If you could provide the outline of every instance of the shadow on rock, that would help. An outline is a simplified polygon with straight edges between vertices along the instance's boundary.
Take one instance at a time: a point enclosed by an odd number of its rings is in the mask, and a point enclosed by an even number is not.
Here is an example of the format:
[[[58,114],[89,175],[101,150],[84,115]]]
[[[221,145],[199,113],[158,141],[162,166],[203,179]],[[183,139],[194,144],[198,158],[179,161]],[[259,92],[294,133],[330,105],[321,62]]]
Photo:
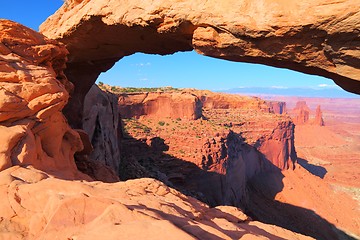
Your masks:
[[[248,207],[250,208],[247,214],[255,220],[270,224],[277,225],[295,232],[310,236],[316,239],[355,239],[350,236],[320,216],[312,210],[280,202],[275,199],[276,194],[282,190],[282,180],[284,176],[279,169],[279,171],[268,172],[259,174],[250,180],[248,183],[250,199]],[[306,198],[306,196],[299,196],[299,198]]]
[[[301,158],[298,158],[297,161],[299,165],[300,165],[312,174],[319,177],[323,179],[327,173],[327,169],[321,166],[315,165],[310,163],[306,160]]]
[[[225,177],[224,175],[213,172],[204,171],[195,164],[175,157],[165,153],[169,148],[164,142],[164,140],[158,137],[154,138],[153,137],[149,143],[149,139],[138,140],[129,137],[122,140],[122,162],[119,175],[121,180],[125,180],[145,177],[149,177],[157,179],[187,195],[194,197],[212,206],[222,205],[224,201],[222,197],[222,188],[221,183]]]
[[[226,176],[215,172],[206,171],[195,164],[170,155],[162,150],[169,150],[162,138],[156,138],[154,142],[147,143],[148,139],[136,139],[129,137],[122,140],[122,162],[120,172],[120,178],[123,180],[145,177],[151,177],[157,179],[187,195],[196,198],[212,207],[220,205],[229,205],[241,208],[246,214],[259,221],[280,226],[293,231],[319,239],[353,239],[344,232],[340,230],[311,210],[279,202],[275,200],[276,194],[282,191],[284,186],[283,181],[284,176],[280,170],[273,165],[265,167],[266,171],[254,175],[247,183],[246,196],[241,196],[242,201],[234,202],[227,202],[224,198],[224,185],[226,182]],[[269,165],[270,161],[264,159],[264,165]]]

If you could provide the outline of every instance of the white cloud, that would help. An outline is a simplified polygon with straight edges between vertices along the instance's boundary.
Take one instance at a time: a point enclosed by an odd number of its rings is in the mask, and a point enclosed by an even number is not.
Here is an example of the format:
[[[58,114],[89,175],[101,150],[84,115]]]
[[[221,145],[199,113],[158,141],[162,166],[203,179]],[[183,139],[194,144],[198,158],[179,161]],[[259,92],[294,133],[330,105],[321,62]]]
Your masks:
[[[146,77],[138,79],[141,81],[146,81],[150,80]]]
[[[151,66],[151,63],[149,62],[145,62],[147,63],[139,63],[133,64],[134,66],[141,67]]]
[[[288,89],[288,87],[284,86],[272,86],[269,88],[276,89]]]
[[[319,84],[318,87],[323,88],[335,88],[336,86],[337,85],[329,84]]]

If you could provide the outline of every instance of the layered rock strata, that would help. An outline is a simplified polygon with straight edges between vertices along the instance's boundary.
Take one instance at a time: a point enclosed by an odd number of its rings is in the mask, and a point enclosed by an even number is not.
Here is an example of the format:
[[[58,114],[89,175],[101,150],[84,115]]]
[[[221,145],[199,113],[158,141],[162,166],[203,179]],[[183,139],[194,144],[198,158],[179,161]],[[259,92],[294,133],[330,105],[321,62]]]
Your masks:
[[[286,104],[286,102],[274,101],[266,101],[266,103],[269,107],[271,112],[277,114],[283,114],[287,113]]]
[[[203,106],[202,119],[194,120],[174,118],[170,112],[164,111],[160,114],[143,115],[139,118],[124,119],[124,126],[127,137],[122,140],[125,168],[123,178],[135,178],[143,176],[151,176],[163,181],[208,203],[213,206],[225,204],[246,208],[248,199],[247,188],[248,180],[262,172],[293,168],[296,160],[296,154],[294,144],[294,125],[287,116],[270,113],[270,109],[263,100],[244,96],[215,93],[208,91],[187,90],[183,89],[181,96],[193,95],[200,98]],[[137,110],[143,108],[138,101],[132,103],[128,97],[125,106],[121,106],[121,100],[119,108],[129,110],[133,109]],[[187,103],[192,107],[192,102],[187,102],[185,98],[180,108],[188,108]],[[128,116],[134,116],[137,112],[127,112]],[[145,96],[145,94],[137,93],[132,96]],[[168,96],[172,94],[178,95],[179,93],[167,92]],[[169,104],[173,105],[170,97],[168,97]],[[128,106],[137,106],[132,109]],[[176,107],[172,111],[177,111]],[[173,169],[177,169],[176,174]]]
[[[64,46],[56,41],[47,39],[40,34],[19,24],[5,20],[0,20],[0,133],[1,143],[0,152],[0,171],[15,165],[25,166],[30,165],[48,172],[67,178],[74,178],[78,173],[74,160],[74,153],[81,150],[83,145],[78,133],[69,127],[66,120],[61,111],[67,102],[72,85],[67,79],[63,72],[67,58],[68,52]]]
[[[306,125],[304,124],[311,125],[323,126],[325,125],[324,120],[322,116],[321,106],[319,104],[317,107],[315,112],[315,116],[311,117],[310,118],[311,113],[310,108],[307,106],[306,101],[298,101],[295,106],[291,113],[293,120],[296,125]]]
[[[124,118],[128,118],[144,116],[152,118],[163,118],[170,117],[174,119],[179,118],[193,120],[200,118],[202,115],[202,103],[197,96],[189,92],[148,92],[144,93],[126,93],[118,95],[119,110]]]

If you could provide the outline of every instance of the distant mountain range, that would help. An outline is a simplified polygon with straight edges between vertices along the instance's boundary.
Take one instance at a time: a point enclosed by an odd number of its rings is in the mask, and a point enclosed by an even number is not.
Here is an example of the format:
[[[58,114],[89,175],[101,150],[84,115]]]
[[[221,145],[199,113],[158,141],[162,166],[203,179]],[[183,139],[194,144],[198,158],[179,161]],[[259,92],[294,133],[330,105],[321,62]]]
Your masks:
[[[283,87],[279,87],[273,86],[275,87],[244,87],[236,88],[225,90],[217,91],[220,92],[233,93],[237,93],[249,95],[270,95],[291,96],[311,97],[330,98],[360,98],[360,95],[355,94],[347,92],[337,87],[335,88],[299,88]]]

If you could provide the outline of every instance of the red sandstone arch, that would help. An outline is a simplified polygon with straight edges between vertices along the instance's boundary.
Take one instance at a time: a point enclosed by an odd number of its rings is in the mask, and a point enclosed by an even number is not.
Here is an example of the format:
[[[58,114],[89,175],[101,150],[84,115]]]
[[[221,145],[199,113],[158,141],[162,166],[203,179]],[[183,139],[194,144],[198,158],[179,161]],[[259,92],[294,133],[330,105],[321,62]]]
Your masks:
[[[154,54],[171,54],[175,52],[195,50],[200,54],[232,61],[257,63],[294,70],[310,74],[314,74],[330,78],[347,91],[360,93],[360,14],[360,0],[347,0],[339,1],[327,0],[309,1],[283,0],[273,1],[229,0],[220,2],[213,0],[175,1],[147,1],[135,0],[130,2],[109,0],[96,1],[84,0],[69,0],[41,26],[41,33],[65,43],[70,53],[66,75],[75,84],[75,90],[65,112],[70,122],[76,128],[80,122],[79,114],[84,96],[101,72],[108,70],[117,61],[123,57],[138,52]]]

